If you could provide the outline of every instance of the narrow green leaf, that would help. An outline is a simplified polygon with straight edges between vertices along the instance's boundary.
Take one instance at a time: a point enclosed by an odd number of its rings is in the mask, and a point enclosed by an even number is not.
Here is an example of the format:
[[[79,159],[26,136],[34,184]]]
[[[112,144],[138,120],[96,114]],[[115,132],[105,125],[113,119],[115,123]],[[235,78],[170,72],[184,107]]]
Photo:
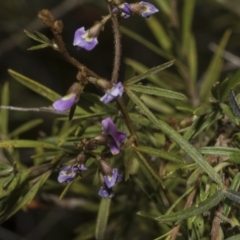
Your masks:
[[[135,149],[141,152],[160,157],[166,160],[172,161],[175,162],[183,163],[183,160],[175,155],[165,151],[149,147],[143,146],[139,146],[135,147]]]
[[[197,73],[198,59],[197,54],[196,43],[193,35],[191,33],[191,36],[189,38],[189,43],[188,58],[189,72],[190,70],[191,81],[193,81],[195,83],[197,79]]]
[[[221,186],[223,187],[223,184],[220,176],[203,157],[197,150],[195,147],[194,147],[187,141],[177,132],[170,126],[162,120],[158,120],[153,114],[146,106],[132,91],[128,90],[126,91],[129,96],[135,103],[144,113],[149,119],[174,141],[180,146],[182,150],[186,152],[210,177],[212,179]]]
[[[41,84],[33,80],[22,75],[18,73],[13,70],[9,69],[8,71],[11,76],[16,80],[18,81],[25,86],[42,96],[50,100],[51,101],[55,101],[61,97],[60,95],[53,91]]]
[[[193,216],[197,216],[217,205],[224,197],[224,192],[220,190],[210,197],[204,201],[199,203],[197,206],[193,206],[189,208],[182,211],[176,212],[168,215],[164,215],[156,218],[154,219],[160,222],[178,222]]]
[[[11,216],[21,209],[23,206],[31,202],[32,200],[35,196],[40,187],[42,186],[47,179],[51,173],[50,172],[46,172],[48,173],[43,174],[41,178],[32,185],[25,193],[26,194],[22,196],[24,197],[19,198],[17,202],[13,205],[9,206],[10,208],[4,215],[0,217],[0,222],[2,222],[4,221]],[[16,199],[15,200],[16,202]]]
[[[161,47],[166,51],[169,51],[171,48],[171,40],[166,32],[164,28],[160,22],[155,16],[151,16],[151,17],[148,22],[147,20],[146,22],[148,26],[151,30],[156,39]]]
[[[14,71],[15,70],[8,69],[9,74],[16,80],[22,84],[40,95],[49,100],[53,102],[61,98],[61,96],[55,92],[41,84]],[[83,114],[87,114],[87,112],[78,106],[77,107],[76,112],[79,113]]]
[[[160,8],[166,15],[170,16],[171,12],[172,12],[169,0],[156,0],[156,2]]]
[[[222,60],[222,53],[225,48],[230,36],[231,32],[231,31],[227,30],[222,38],[218,48],[214,55],[208,68],[205,74],[205,76],[202,83],[200,94],[200,98],[202,101],[206,101],[207,100],[210,93],[211,88],[218,79],[217,79],[221,71],[221,65],[220,67]]]
[[[29,31],[24,30],[24,31],[28,37],[38,42],[45,44],[47,42],[35,34],[33,33],[27,32]]]
[[[234,179],[233,179],[231,184],[230,187],[231,190],[238,191],[238,190],[240,186],[240,172],[238,172],[234,177]],[[223,215],[226,217],[228,217],[229,214],[233,205],[232,206],[232,202],[230,200],[226,200],[224,203],[223,210]]]
[[[25,123],[11,132],[9,135],[9,137],[15,137],[33,128],[37,126],[43,122],[43,119],[35,119],[30,121],[26,123]]]
[[[95,235],[96,239],[101,240],[106,239],[105,237],[104,239],[105,230],[106,230],[109,213],[110,206],[111,202],[111,199],[106,198],[102,198],[101,201],[99,208],[98,214],[96,227],[95,231]]]
[[[2,134],[6,137],[8,133],[8,120],[9,110],[5,109],[1,109],[0,114],[0,130],[1,134]],[[9,83],[7,82],[5,82],[3,86],[1,97],[1,105],[8,106],[9,104]]]
[[[139,85],[125,85],[125,88],[127,88],[133,91],[157,96],[169,98],[182,100],[186,100],[187,99],[186,96],[180,93],[169,90],[159,88],[155,87]]]
[[[240,193],[238,191],[232,190],[231,189],[229,190],[224,191],[226,197],[232,201],[236,203],[240,204]]]
[[[33,46],[27,49],[28,50],[30,51],[42,49],[52,46],[51,45],[47,43],[43,43],[43,44]]]
[[[35,31],[35,34],[41,39],[47,43],[51,43],[51,40],[43,34],[37,31]]]
[[[56,146],[56,145],[44,142],[37,141],[31,140],[2,140],[4,141],[0,141],[0,148],[31,148],[40,147],[48,149],[62,149]]]
[[[126,81],[125,83],[129,85],[136,83],[148,77],[149,76],[150,76],[164,70],[165,69],[173,65],[173,64],[175,60],[171,60],[173,61],[170,61],[164,64],[158,66],[149,70],[144,73],[140,74],[139,75],[132,78]]]
[[[239,121],[238,119],[233,113],[230,107],[227,105],[223,103],[220,103],[220,106],[226,116],[233,122],[237,125],[239,125]]]
[[[229,102],[234,113],[236,117],[240,118],[240,107],[233,91],[234,90],[230,90],[229,95]]]
[[[161,50],[158,46],[155,45],[151,42],[147,40],[140,35],[124,27],[121,27],[121,32],[131,38],[140,43],[146,47],[151,50],[155,53],[161,56],[166,58],[167,59],[171,59],[173,58],[170,54],[165,51]]]
[[[140,161],[141,166],[144,166],[145,168],[148,172],[152,178],[162,185],[163,185],[163,182],[160,177],[158,173],[151,163],[138,151],[135,151],[138,157],[138,158]]]
[[[189,48],[189,41],[191,37],[191,34],[192,20],[194,12],[195,0],[185,0],[184,2],[183,11],[182,18],[183,16],[182,23],[182,37],[183,47],[185,50],[186,52]]]
[[[224,81],[220,84],[220,96],[222,101],[225,101],[228,96],[229,93],[232,88],[233,90],[236,86],[240,84],[239,80],[240,78],[240,70],[238,70],[233,77]]]

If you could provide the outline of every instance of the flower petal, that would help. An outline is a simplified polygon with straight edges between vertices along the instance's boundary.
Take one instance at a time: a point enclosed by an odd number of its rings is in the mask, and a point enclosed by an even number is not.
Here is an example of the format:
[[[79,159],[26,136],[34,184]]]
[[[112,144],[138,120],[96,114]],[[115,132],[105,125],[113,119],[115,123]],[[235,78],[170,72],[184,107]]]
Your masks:
[[[113,191],[111,190],[113,189],[109,189],[107,188],[101,187],[98,193],[100,197],[101,196],[103,198],[112,198],[114,195]]]
[[[52,105],[55,110],[61,112],[65,111],[71,108],[76,102],[76,94],[70,93],[72,94],[69,94],[59,99],[52,104],[54,105]]]

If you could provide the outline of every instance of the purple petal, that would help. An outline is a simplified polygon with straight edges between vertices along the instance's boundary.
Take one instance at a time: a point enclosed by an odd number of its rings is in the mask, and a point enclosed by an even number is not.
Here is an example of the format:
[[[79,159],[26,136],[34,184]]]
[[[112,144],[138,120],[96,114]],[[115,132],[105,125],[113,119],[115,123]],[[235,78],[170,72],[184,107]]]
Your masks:
[[[102,96],[100,100],[105,103],[109,103],[109,102],[118,98],[122,96],[124,89],[124,87],[123,87],[121,82],[117,82],[119,83],[115,84],[113,88],[106,92],[104,96],[103,97]]]
[[[98,193],[100,197],[101,196],[103,198],[112,198],[114,195],[113,191],[111,190],[113,189],[109,189],[107,188],[101,187]]]
[[[74,35],[74,38],[73,45],[77,47],[77,49],[82,48],[89,51],[93,49],[98,43],[98,41],[96,37],[92,38],[88,37],[88,31],[86,31],[84,27],[77,29]]]
[[[122,181],[122,175],[120,174],[118,174],[118,169],[114,168],[113,171],[113,172],[112,176],[108,176],[108,175],[103,176],[105,184],[106,184],[107,188],[111,188],[118,182]]]
[[[76,173],[72,166],[68,166],[64,168],[59,172],[58,181],[58,182],[62,183],[64,182],[68,183],[72,181],[76,175]]]
[[[89,169],[87,168],[86,168],[84,164],[82,164],[77,168],[81,171],[87,171]]]
[[[114,155],[118,154],[120,150],[119,148],[121,143],[125,140],[126,136],[126,134],[125,132],[121,132],[117,131],[117,130],[111,118],[107,118],[103,120],[102,121],[103,132],[110,135],[112,138],[112,142],[111,140],[106,144],[109,146],[112,153]]]
[[[125,13],[129,15],[133,12],[132,11],[130,4],[126,3],[122,3],[124,4],[118,5],[119,10],[120,9]]]
[[[148,18],[151,15],[159,11],[155,6],[147,2],[141,1],[140,4],[145,6],[146,8],[146,10],[145,10],[141,13],[142,17]]]
[[[55,110],[61,112],[65,111],[71,108],[76,102],[76,95],[72,93],[70,94],[69,94],[59,99],[52,104],[54,105],[52,105]]]

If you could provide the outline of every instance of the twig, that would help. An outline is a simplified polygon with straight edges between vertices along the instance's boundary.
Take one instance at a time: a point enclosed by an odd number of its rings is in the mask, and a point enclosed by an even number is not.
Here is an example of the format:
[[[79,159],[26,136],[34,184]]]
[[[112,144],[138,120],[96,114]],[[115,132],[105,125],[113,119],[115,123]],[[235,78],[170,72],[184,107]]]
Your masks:
[[[16,111],[31,112],[47,112],[55,114],[66,115],[67,117],[68,113],[64,112],[60,112],[56,111],[52,108],[48,107],[32,108],[14,107],[16,106],[0,106],[0,109],[4,109]]]
[[[113,68],[112,77],[111,81],[113,84],[117,82],[118,78],[119,68],[120,70],[121,58],[121,36],[119,22],[117,16],[114,14],[112,14],[112,8],[110,3],[108,6],[109,12],[111,15],[112,25],[114,36],[114,51],[115,49],[114,58],[114,63]]]

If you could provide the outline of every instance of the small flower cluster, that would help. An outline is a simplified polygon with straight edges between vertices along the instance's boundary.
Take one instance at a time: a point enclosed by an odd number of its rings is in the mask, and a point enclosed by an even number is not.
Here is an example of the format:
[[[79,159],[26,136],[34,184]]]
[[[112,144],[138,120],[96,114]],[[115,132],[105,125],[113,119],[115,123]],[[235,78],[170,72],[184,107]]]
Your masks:
[[[113,155],[119,154],[120,150],[120,146],[122,142],[126,139],[126,133],[118,131],[111,118],[107,118],[102,121],[102,125],[103,131],[100,135],[92,139],[85,143],[85,150],[90,151],[96,149],[99,145],[104,145],[108,146],[110,150]],[[114,168],[114,170],[106,161],[100,160],[99,163],[101,173],[100,176],[101,187],[99,191],[99,195],[104,198],[110,198],[114,196],[112,189],[114,185],[122,180],[122,175],[118,174],[118,169]],[[85,166],[87,159],[84,153],[80,153],[77,157],[77,161],[76,164],[64,167],[60,172],[57,180],[61,183],[65,182],[66,183],[70,183],[73,179],[79,175],[84,171],[86,171],[89,169]]]
[[[98,37],[106,22],[109,18],[109,16],[105,17],[103,20],[97,23],[87,30],[86,31],[84,27],[82,27],[76,30],[74,37],[73,45],[77,47],[78,50],[83,48],[84,49],[88,51],[92,50],[98,43],[97,37]],[[116,13],[120,12],[122,18],[129,18],[131,14],[136,14],[146,18],[148,18],[153,14],[159,11],[158,10],[154,5],[153,5],[147,2],[141,1],[142,2],[132,3],[134,4],[129,4],[125,2],[120,4],[113,8],[112,13]]]

